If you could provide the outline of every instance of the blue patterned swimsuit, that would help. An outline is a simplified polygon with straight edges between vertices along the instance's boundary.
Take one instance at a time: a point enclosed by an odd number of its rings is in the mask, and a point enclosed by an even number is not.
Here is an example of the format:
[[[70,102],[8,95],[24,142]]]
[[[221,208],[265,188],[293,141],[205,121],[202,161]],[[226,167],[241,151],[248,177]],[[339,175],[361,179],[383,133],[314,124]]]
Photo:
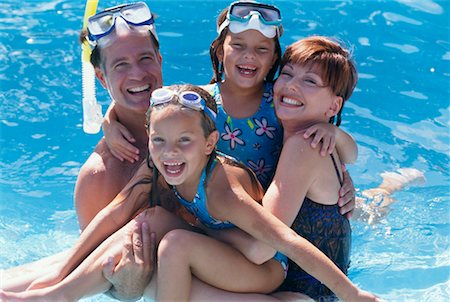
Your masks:
[[[273,102],[273,84],[265,81],[264,86],[264,91],[260,106],[257,112],[250,117],[240,119],[229,116],[225,111],[223,107],[220,92],[220,83],[215,83],[204,87],[214,98],[218,106],[218,111],[216,125],[220,135],[217,145],[218,150],[235,158],[254,171],[259,181],[266,191],[275,173],[277,162],[281,151],[283,139],[283,131],[276,117]]]
[[[173,189],[181,204],[192,214],[199,219],[202,224],[212,229],[226,229],[235,227],[235,225],[228,221],[221,221],[216,219],[209,214],[207,207],[206,184],[208,180],[206,168],[203,171],[197,188],[197,192],[193,200],[189,201],[183,198],[177,191],[174,186]],[[282,266],[285,272],[285,277],[287,273],[288,261],[286,256],[278,252],[277,252],[274,257]],[[208,171],[213,171],[218,159],[214,159]]]

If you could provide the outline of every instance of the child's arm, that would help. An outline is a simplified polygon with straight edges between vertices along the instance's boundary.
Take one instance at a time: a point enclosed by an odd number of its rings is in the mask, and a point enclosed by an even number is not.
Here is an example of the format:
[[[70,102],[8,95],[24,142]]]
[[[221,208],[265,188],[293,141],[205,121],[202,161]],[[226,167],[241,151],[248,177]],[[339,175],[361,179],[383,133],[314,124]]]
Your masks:
[[[121,161],[126,160],[132,163],[139,160],[139,149],[134,146],[135,139],[125,126],[120,123],[116,114],[114,107],[114,101],[108,109],[106,113],[102,124],[102,128],[105,138],[106,142],[112,153],[115,157]]]
[[[37,280],[31,284],[29,288],[42,288],[59,282],[66,276],[76,267],[105,239],[126,224],[148,199],[151,185],[147,184],[135,185],[138,181],[151,174],[145,163],[143,163],[136,174],[125,187],[110,204],[98,213],[81,234],[76,244],[70,249],[65,261],[59,265],[58,269],[55,269],[52,274]]]
[[[353,137],[338,127],[332,124],[328,123],[317,123],[307,129],[304,133],[304,138],[314,137],[311,143],[311,147],[314,148],[322,141],[322,145],[320,153],[323,156],[327,155],[332,153],[335,147],[342,161],[347,164],[351,164],[355,162],[357,158],[358,152],[357,145]]]
[[[285,155],[291,159],[285,162],[295,174],[284,174],[282,181],[277,186],[282,189],[277,193],[289,198],[285,205],[274,210],[282,221],[260,206],[247,194],[247,190],[241,185],[242,179],[233,178],[228,175],[218,180],[218,185],[208,189],[208,206],[212,215],[218,219],[230,221],[257,239],[283,253],[295,262],[307,272],[322,282],[334,292],[340,298],[346,300],[356,299],[361,292],[340,270],[332,261],[313,245],[290,229],[286,224],[290,225],[294,220],[301,205],[298,201],[303,199],[312,183],[316,180],[313,172],[298,174],[299,166],[302,171],[313,171],[317,161],[310,158],[314,155],[319,157],[316,151],[310,148],[304,156],[312,160],[308,161],[301,157],[292,164],[292,154]],[[295,141],[289,149],[298,151],[299,148],[307,149],[304,144],[309,143],[302,140]],[[227,199],[226,203],[222,202]]]
[[[322,282],[336,294],[341,299],[345,301],[377,301],[376,297],[370,294],[366,294],[354,285],[331,260],[313,245],[305,239],[298,235],[291,229],[255,202],[251,197],[247,195],[244,189],[240,191],[234,186],[233,191],[229,189],[220,193],[222,200],[227,200],[226,213],[223,218],[228,217],[226,218],[256,238],[272,246],[287,256],[295,262],[308,273]]]

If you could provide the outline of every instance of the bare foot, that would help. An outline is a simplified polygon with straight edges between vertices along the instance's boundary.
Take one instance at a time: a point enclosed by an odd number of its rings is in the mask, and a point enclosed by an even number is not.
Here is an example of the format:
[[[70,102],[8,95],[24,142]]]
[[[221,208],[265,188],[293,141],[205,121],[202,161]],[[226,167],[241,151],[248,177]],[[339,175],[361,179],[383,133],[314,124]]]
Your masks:
[[[366,190],[362,192],[362,195],[373,200],[372,204],[373,203],[380,207],[385,207],[397,201],[389,196],[395,192],[400,190],[409,185],[418,184],[422,184],[426,181],[423,172],[413,168],[402,168],[397,170],[399,172],[385,172],[381,174],[383,181],[377,188]]]
[[[394,172],[385,172],[381,174],[383,181],[377,188],[368,189],[363,191],[362,194],[365,198],[356,198],[356,205],[353,217],[363,220],[365,220],[370,224],[376,223],[388,214],[390,210],[389,205],[390,205],[397,201],[391,196],[393,193],[402,189],[409,185],[419,184],[423,184],[426,180],[423,172],[413,168],[402,168]]]

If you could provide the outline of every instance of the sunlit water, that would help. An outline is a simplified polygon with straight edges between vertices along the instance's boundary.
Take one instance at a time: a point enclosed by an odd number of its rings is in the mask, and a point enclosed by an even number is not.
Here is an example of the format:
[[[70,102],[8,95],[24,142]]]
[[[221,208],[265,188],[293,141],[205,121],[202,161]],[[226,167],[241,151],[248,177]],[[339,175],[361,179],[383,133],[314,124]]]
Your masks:
[[[285,32],[281,42],[283,47],[303,37],[313,34],[335,36],[352,46],[360,75],[356,92],[344,108],[343,127],[357,139],[360,154],[357,163],[349,168],[356,186],[360,190],[376,186],[381,180],[379,173],[403,167],[413,167],[424,172],[427,180],[424,185],[408,187],[394,196],[397,200],[388,216],[375,225],[354,221],[354,243],[352,249],[352,265],[349,276],[358,285],[391,301],[446,301],[450,299],[449,287],[450,264],[449,241],[450,226],[449,175],[449,102],[450,84],[449,1],[274,1],[283,12]],[[0,2],[0,125],[1,129],[0,194],[0,268],[6,268],[38,259],[71,246],[79,234],[73,204],[73,190],[78,170],[93,149],[100,135],[87,135],[82,132],[80,48],[77,39],[84,10],[84,1],[7,1]],[[150,8],[158,14],[157,25],[162,47],[164,80],[166,84],[185,82],[203,84],[208,82],[212,74],[208,54],[209,45],[215,36],[215,16],[230,2],[220,1],[149,1]],[[98,88],[99,99],[105,108],[109,103],[107,93]],[[119,3],[115,1],[100,1],[100,8]],[[98,296],[85,301],[108,301],[106,297]]]

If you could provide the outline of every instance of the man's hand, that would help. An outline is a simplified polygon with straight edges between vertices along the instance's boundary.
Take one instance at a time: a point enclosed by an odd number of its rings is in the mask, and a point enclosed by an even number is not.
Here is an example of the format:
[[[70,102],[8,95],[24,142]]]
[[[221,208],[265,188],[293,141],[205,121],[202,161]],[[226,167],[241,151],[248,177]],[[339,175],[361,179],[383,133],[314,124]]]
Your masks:
[[[103,264],[103,276],[113,285],[109,292],[111,296],[122,301],[135,301],[141,298],[145,288],[151,279],[155,266],[156,240],[155,234],[150,232],[149,225],[145,222],[136,222],[132,229],[125,233],[125,240],[120,261],[116,264],[113,257],[109,257]]]
[[[345,166],[346,165],[342,165],[343,179],[343,184],[339,192],[339,196],[338,205],[341,207],[340,212],[342,215],[346,215],[349,220],[352,216],[353,211],[355,207],[355,189],[351,178]]]

